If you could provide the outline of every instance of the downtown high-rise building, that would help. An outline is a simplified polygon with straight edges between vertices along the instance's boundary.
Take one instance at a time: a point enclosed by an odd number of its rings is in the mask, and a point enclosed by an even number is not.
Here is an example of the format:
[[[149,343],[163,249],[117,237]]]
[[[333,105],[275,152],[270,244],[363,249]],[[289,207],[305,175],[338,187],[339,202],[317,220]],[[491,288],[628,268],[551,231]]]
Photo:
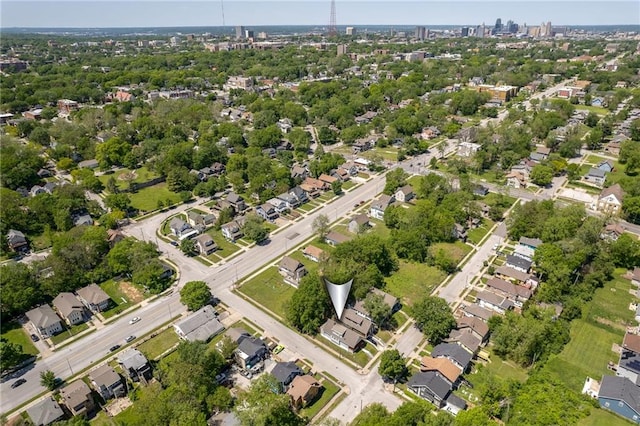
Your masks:
[[[245,37],[245,27],[243,26],[236,26],[235,29],[235,35],[236,39],[241,39]]]
[[[426,28],[423,26],[417,26],[415,30],[415,32],[414,37],[419,40],[425,40],[426,36]]]

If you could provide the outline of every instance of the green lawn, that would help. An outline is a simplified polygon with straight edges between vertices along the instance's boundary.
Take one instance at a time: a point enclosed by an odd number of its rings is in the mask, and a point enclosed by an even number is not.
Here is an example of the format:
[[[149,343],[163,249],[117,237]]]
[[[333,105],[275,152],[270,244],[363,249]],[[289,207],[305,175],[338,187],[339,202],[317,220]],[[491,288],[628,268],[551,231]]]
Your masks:
[[[213,228],[206,232],[206,233],[210,235],[218,246],[218,249],[213,254],[220,258],[225,258],[230,256],[237,252],[240,248],[236,245],[226,240],[221,233],[221,231],[217,231]],[[220,260],[210,257],[209,255],[208,259],[215,261]]]
[[[315,262],[305,257],[302,252],[303,248],[300,249],[288,254],[288,256],[297,260],[304,265],[309,274],[315,274],[320,266]],[[309,244],[312,245],[314,244]]]
[[[138,346],[138,349],[149,359],[154,359],[172,347],[179,342],[179,337],[172,328],[168,328],[157,335]]]
[[[130,300],[120,288],[120,282],[111,279],[106,281],[99,285],[104,291],[108,294],[112,301],[111,308],[101,314],[106,318],[109,318],[120,313],[131,306],[132,304]]]
[[[481,201],[490,206],[492,206],[496,204],[498,200],[499,196],[498,194],[494,193],[490,193],[485,196],[485,197],[481,199]],[[508,195],[503,194],[502,197],[503,200],[510,205],[511,205],[516,202],[516,198],[514,198]]]
[[[467,231],[468,240],[474,244],[478,244],[487,234],[494,225],[494,222],[489,219],[484,218],[481,225],[477,228],[471,229]]]
[[[295,291],[295,288],[285,283],[282,277],[279,273],[276,267],[270,267],[252,279],[243,284],[239,290],[241,292],[284,319],[285,313],[284,307],[286,302],[289,301]]]
[[[491,353],[490,358],[491,361],[485,364],[477,363],[472,373],[466,375],[465,378],[473,385],[472,389],[466,386],[461,387],[460,395],[469,400],[469,394],[477,398],[482,392],[483,388],[491,383],[492,378],[499,381],[514,380],[524,383],[528,376],[527,370],[518,366],[514,363],[510,361],[500,359],[497,355]]]
[[[391,231],[386,226],[383,221],[371,218],[370,222],[373,226],[366,232],[375,234],[379,236],[384,239],[388,239],[391,235]]]
[[[609,110],[607,108],[599,107],[588,105],[576,105],[576,110],[586,110],[590,112],[593,112],[599,115],[607,115],[609,114]]]
[[[297,210],[304,213],[313,210],[316,206],[309,204],[311,203],[307,203],[300,206],[295,210]]]
[[[599,408],[595,408],[590,410],[591,411],[589,416],[580,420],[577,424],[577,426],[600,426],[604,425],[609,426],[627,426],[633,423],[609,411]]]
[[[344,190],[348,190],[356,186],[356,183],[350,180],[345,182],[342,185],[342,189]],[[330,194],[333,195],[332,191]],[[322,198],[321,196],[320,198]],[[329,198],[331,198],[330,196]]]
[[[69,328],[70,327],[65,327],[64,331],[56,335],[51,337],[51,342],[57,345],[83,331],[88,329],[88,323],[82,323],[73,326]]]
[[[125,176],[132,171],[128,169],[123,169],[111,174],[105,174],[98,176],[98,179],[106,186],[107,181],[112,177],[115,179],[118,189],[123,190],[128,189],[128,183]],[[144,166],[135,170],[135,177],[131,182],[140,183],[145,183],[160,176],[156,173],[151,171]]]
[[[430,294],[433,290],[447,275],[437,268],[424,264],[400,261],[400,265],[399,270],[389,277],[385,279],[386,283],[385,290],[394,295],[400,298],[404,306],[409,306],[424,296]]]
[[[584,311],[583,317],[593,324],[622,336],[623,337],[626,325],[635,325],[634,317],[635,313],[628,309],[631,302],[635,299],[629,292],[632,287],[630,281],[622,277],[626,271],[619,268],[614,271],[615,278],[611,281],[605,284],[604,287],[597,289],[591,302]]]
[[[432,253],[437,253],[438,250],[443,249],[453,259],[458,263],[472,250],[472,247],[460,241],[457,241],[453,243],[437,243],[432,245],[429,249]]]
[[[132,207],[142,212],[151,211],[157,209],[159,199],[167,206],[167,199],[172,204],[180,203],[180,199],[179,195],[168,190],[166,183],[160,183],[150,187],[144,188],[134,193],[127,194],[130,196]]]
[[[28,355],[37,355],[39,352],[33,344],[29,336],[19,323],[12,321],[11,322],[3,321],[1,325],[1,337],[11,343],[17,344],[21,346],[24,353]]]
[[[324,380],[321,384],[322,384],[323,388],[320,395],[312,404],[305,408],[301,410],[300,414],[304,417],[311,419],[316,416],[321,409],[339,392],[339,388],[334,384],[328,380]],[[319,380],[318,376],[315,378]]]
[[[51,247],[52,243],[51,239],[46,232],[36,236],[29,236],[29,240],[31,244],[32,251],[37,251],[45,249]],[[51,233],[54,234],[56,233]]]

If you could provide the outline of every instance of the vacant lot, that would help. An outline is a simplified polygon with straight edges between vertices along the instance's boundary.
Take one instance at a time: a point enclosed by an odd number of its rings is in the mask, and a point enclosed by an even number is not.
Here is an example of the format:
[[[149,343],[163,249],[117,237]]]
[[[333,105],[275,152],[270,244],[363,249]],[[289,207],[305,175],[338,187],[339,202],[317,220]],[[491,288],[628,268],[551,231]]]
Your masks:
[[[119,190],[128,190],[129,182],[138,183],[143,183],[159,177],[157,173],[151,171],[144,166],[134,170],[126,169],[122,169],[110,174],[105,174],[98,176],[99,180],[105,185],[112,176],[114,179]]]
[[[12,321],[11,322],[3,321],[1,327],[1,338],[7,340],[7,341],[21,346],[24,353],[28,355],[37,355],[39,352],[33,344],[29,336],[19,323]]]
[[[285,283],[282,277],[279,273],[276,267],[270,267],[252,279],[243,284],[240,288],[239,291],[257,302],[280,317],[284,318],[285,314],[284,306],[291,298],[295,290],[295,288]]]
[[[138,346],[138,349],[149,359],[154,359],[172,347],[179,342],[179,337],[172,328],[168,328],[157,335]]]
[[[129,193],[132,207],[142,212],[151,211],[158,208],[158,201],[162,201],[165,206],[175,204],[180,202],[180,198],[179,195],[168,190],[166,183],[160,183],[155,185],[142,189],[134,193]]]
[[[457,264],[473,249],[470,246],[460,241],[457,241],[453,243],[439,243],[433,244],[430,248],[430,252],[435,253],[441,249],[445,251],[449,256],[450,258],[454,259]]]
[[[436,268],[424,264],[401,261],[399,270],[389,277],[385,279],[386,283],[386,290],[400,299],[404,306],[409,306],[424,296],[430,294],[433,290],[446,276],[444,272]]]
[[[144,294],[137,288],[128,282],[122,281],[115,281],[111,279],[99,285],[108,294],[112,301],[112,306],[117,305],[104,312],[103,317],[108,318],[118,314],[131,306],[144,300]]]

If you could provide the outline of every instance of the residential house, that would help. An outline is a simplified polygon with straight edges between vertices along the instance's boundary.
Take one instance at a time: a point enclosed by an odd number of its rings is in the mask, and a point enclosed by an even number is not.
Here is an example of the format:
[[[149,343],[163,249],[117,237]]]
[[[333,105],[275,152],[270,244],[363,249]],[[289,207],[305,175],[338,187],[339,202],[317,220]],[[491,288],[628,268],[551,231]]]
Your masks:
[[[509,187],[512,187],[516,189],[522,188],[526,188],[527,184],[526,177],[520,172],[513,171],[506,175],[507,183],[505,184]]]
[[[471,331],[472,333],[480,339],[482,344],[486,343],[488,339],[489,335],[489,328],[487,322],[479,318],[473,316],[471,317],[463,316],[456,320],[456,330],[464,331],[467,330]]]
[[[531,260],[526,259],[522,257],[513,255],[507,255],[505,265],[512,268],[525,273],[528,273],[530,269],[532,264]]]
[[[340,166],[339,167],[340,170],[344,170],[351,176],[356,176],[358,173],[358,169],[357,165],[353,162],[350,161],[345,163]]]
[[[466,242],[467,237],[467,233],[465,227],[459,223],[455,223],[452,232],[453,237],[460,240],[464,242]]]
[[[45,189],[41,186],[39,185],[35,185],[29,190],[29,194],[31,197],[35,197],[38,195],[46,193]]]
[[[24,251],[28,250],[28,243],[24,234],[20,231],[14,229],[10,229],[7,234],[7,242],[10,249],[17,252],[20,251]]]
[[[245,210],[246,209],[246,205],[244,200],[242,196],[239,195],[234,192],[230,192],[227,196],[226,200],[228,201],[235,210],[237,212],[241,212]]]
[[[604,170],[597,168],[591,168],[588,173],[584,177],[585,181],[598,186],[601,187],[603,186],[606,179],[606,173]]]
[[[481,147],[481,145],[479,144],[474,143],[470,142],[460,142],[458,145],[458,150],[457,152],[458,156],[464,157],[469,158],[467,157],[472,157]]]
[[[520,285],[523,285],[530,288],[534,288],[538,285],[538,281],[536,277],[524,272],[515,269],[504,265],[499,267],[495,271],[495,275],[499,278],[513,282]]]
[[[375,143],[375,141],[371,139],[367,138],[360,138],[362,139],[358,139],[353,143],[352,148],[354,154],[356,154],[368,151],[372,149]]]
[[[300,186],[306,192],[313,198],[316,194],[319,195],[321,191],[325,191],[331,189],[331,185],[319,179],[314,178],[310,177],[306,177]],[[312,196],[311,192],[315,193]]]
[[[94,411],[95,405],[91,394],[91,390],[87,384],[82,380],[76,380],[60,390],[60,394],[64,403],[69,409],[74,416],[81,415],[86,415]]]
[[[64,419],[65,415],[61,407],[51,395],[29,407],[26,411],[33,424],[36,426],[47,426],[57,421]]]
[[[616,372],[616,375],[620,377],[624,377],[628,379],[636,385],[640,385],[640,353],[636,352],[637,346],[633,340],[627,337],[627,347],[623,347],[620,356]]]
[[[72,293],[64,292],[59,294],[53,299],[52,303],[55,308],[63,319],[71,326],[81,323],[85,321],[85,307],[81,301]]]
[[[198,212],[193,210],[189,210],[188,212],[187,210],[187,223],[192,227],[197,227],[199,226],[204,227],[204,221],[203,216],[202,214]]]
[[[631,278],[632,276],[631,281],[633,285],[640,287],[640,269],[639,267],[635,267],[632,273]]]
[[[266,344],[260,338],[244,336],[240,338],[235,354],[236,361],[241,369],[250,369],[264,359],[268,354],[268,349]]]
[[[365,339],[371,336],[375,330],[375,326],[372,321],[358,314],[355,310],[350,308],[347,308],[343,310],[342,316],[339,320],[340,323],[345,326],[361,335]]]
[[[78,164],[78,168],[84,168],[95,169],[99,167],[99,162],[95,159],[90,159],[88,160],[80,161]]]
[[[205,305],[204,307],[184,318],[176,322],[173,326],[176,333],[180,338],[191,342],[200,341],[206,342],[223,331],[224,327],[217,318],[217,313],[211,305]]]
[[[528,259],[532,259],[535,253],[536,248],[542,244],[542,240],[535,238],[521,237],[518,244],[515,248],[514,254]]]
[[[330,231],[325,237],[324,239],[326,243],[332,246],[336,246],[342,243],[350,240],[351,238],[335,231]]]
[[[297,208],[301,204],[299,199],[293,194],[288,192],[280,194],[276,197],[287,206],[285,208],[289,210]]]
[[[325,259],[326,257],[326,253],[321,249],[317,247],[312,245],[309,245],[305,247],[303,251],[303,255],[307,258],[315,262],[320,262],[320,261]]]
[[[625,228],[623,226],[616,223],[609,223],[604,229],[600,235],[600,239],[611,241],[615,241],[625,232]]]
[[[605,172],[605,173],[609,173],[613,171],[614,169],[614,165],[613,161],[609,160],[602,160],[597,166],[597,168]]]
[[[211,254],[216,251],[218,247],[212,237],[208,234],[202,234],[194,238],[195,245],[201,255],[207,256]]]
[[[446,358],[453,362],[457,367],[461,369],[462,373],[466,371],[474,355],[460,346],[452,343],[441,343],[434,347],[431,353],[431,357],[436,358]]]
[[[61,319],[58,316],[49,305],[43,305],[26,312],[27,317],[38,331],[39,334],[44,338],[48,338],[63,331],[64,330]]]
[[[273,198],[269,200],[268,199],[267,203],[274,207],[275,211],[279,214],[285,213],[289,208],[286,202],[278,198]]]
[[[91,284],[76,291],[77,296],[86,307],[93,312],[101,312],[107,310],[111,300],[107,293],[94,283]]]
[[[360,348],[364,341],[361,335],[343,325],[338,323],[332,319],[328,319],[321,327],[321,336],[325,338],[334,344],[350,352],[355,352]]]
[[[349,232],[356,234],[362,233],[366,228],[370,227],[369,217],[365,214],[358,214],[351,219],[348,224],[348,228]]]
[[[482,291],[476,295],[477,302],[479,306],[487,309],[492,310],[500,314],[504,314],[506,311],[510,310],[514,307],[514,303],[506,297],[502,296],[490,291]]]
[[[467,328],[459,330],[457,329],[452,330],[449,335],[447,339],[445,339],[445,343],[454,343],[459,345],[472,354],[476,354],[483,343],[481,339],[470,329]]]
[[[104,364],[90,372],[89,376],[94,389],[101,395],[104,400],[107,400],[116,397],[123,397],[126,393],[126,389],[119,374],[108,364]]]
[[[290,174],[291,172],[291,177],[295,180],[299,179],[302,180],[306,179],[309,175],[309,172],[305,166],[303,165],[294,164],[291,169]]]
[[[240,225],[237,220],[235,220],[225,224],[221,226],[221,231],[223,236],[229,241],[234,242],[244,236],[243,232]]]
[[[107,240],[109,244],[110,247],[112,247],[116,244],[121,241],[125,238],[124,234],[123,233],[117,230],[109,229],[107,231]]]
[[[484,197],[485,196],[489,193],[489,188],[485,187],[487,186],[479,185],[475,185],[473,188],[473,195]]]
[[[177,238],[181,240],[192,237],[198,233],[188,223],[178,217],[175,217],[170,220],[169,227],[171,231]]]
[[[136,348],[129,348],[118,355],[118,362],[122,367],[123,370],[131,380],[145,382],[152,377],[151,367],[146,357]]]
[[[462,372],[460,368],[447,358],[433,358],[429,356],[425,356],[421,358],[420,371],[424,372],[431,371],[435,371],[448,381],[453,388],[457,387]]]
[[[394,195],[395,199],[400,202],[408,202],[414,198],[415,196],[413,189],[411,185],[406,185],[402,187],[397,189]]]
[[[301,279],[308,273],[304,265],[298,261],[288,256],[284,256],[280,262],[278,269],[279,273],[283,276],[285,281],[291,285],[297,288],[299,284]]]
[[[288,193],[294,196],[298,199],[300,204],[303,204],[309,201],[307,193],[299,186],[294,186]]]
[[[448,381],[439,373],[435,371],[429,371],[427,372],[418,372],[413,375],[407,383],[407,387],[418,396],[432,403],[437,407],[448,411],[454,414],[456,414],[466,408],[466,402],[452,393],[452,389]]]
[[[615,184],[608,188],[605,188],[601,193],[597,201],[596,210],[605,213],[605,214],[616,215],[620,213],[623,200],[624,196],[624,192],[619,184]]]
[[[390,206],[395,200],[395,196],[391,196],[384,194],[377,199],[373,201],[370,208],[369,215],[373,218],[380,220],[384,220],[384,213],[388,206]]]
[[[256,214],[264,219],[269,222],[273,223],[279,216],[279,215],[274,206],[267,202],[263,204],[256,207]]]
[[[290,396],[292,405],[297,409],[303,408],[313,402],[320,392],[323,386],[312,376],[307,374],[308,375],[298,375],[292,380],[286,393]]]
[[[388,308],[387,314],[387,318],[393,314],[399,307],[400,302],[398,298],[394,296],[376,288],[372,288],[369,292],[369,294],[373,294],[378,296],[382,298],[383,302]],[[364,300],[360,299],[355,302],[352,307],[353,311],[359,315],[373,322],[373,319],[370,315],[369,311],[365,308],[364,304]],[[381,324],[377,324],[378,326]]]
[[[159,274],[159,279],[164,280],[164,279],[168,279],[175,274],[175,270],[170,266],[166,263],[162,261],[160,261],[160,266],[162,267],[162,271],[160,275]]]
[[[290,362],[277,362],[274,366],[270,373],[276,378],[280,386],[279,392],[283,393],[288,390],[289,386],[295,377],[303,375],[303,372],[301,368],[293,362],[289,361]]]
[[[602,379],[598,396],[598,400],[600,407],[611,411],[640,425],[640,388],[626,378],[606,375]]]
[[[486,284],[488,289],[502,296],[509,298],[517,307],[521,308],[525,302],[531,298],[532,294],[531,289],[519,285],[515,285],[509,282],[494,277],[489,279]]]
[[[54,191],[58,186],[59,185],[54,182],[47,182],[43,187],[44,191],[48,194],[53,194]]]
[[[465,306],[461,309],[462,313],[467,317],[474,317],[484,321],[487,321],[493,316],[497,314],[493,311],[482,307],[477,304],[471,304]]]
[[[323,173],[318,177],[318,181],[319,180],[327,185],[327,189],[332,187],[330,186],[339,179],[336,179],[338,178]]]
[[[78,214],[80,215],[75,215],[72,219],[74,226],[89,226],[93,225],[93,220],[89,214]]]

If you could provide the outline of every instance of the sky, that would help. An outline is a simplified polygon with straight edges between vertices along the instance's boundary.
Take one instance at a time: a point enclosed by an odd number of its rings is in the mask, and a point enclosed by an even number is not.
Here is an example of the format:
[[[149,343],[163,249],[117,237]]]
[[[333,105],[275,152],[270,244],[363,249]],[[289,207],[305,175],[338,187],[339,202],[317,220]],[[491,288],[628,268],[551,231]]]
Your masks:
[[[330,13],[330,0],[213,0],[201,1],[151,0],[112,1],[98,0],[0,0],[0,24],[1,28],[16,27],[92,28],[119,27],[150,27],[264,25],[309,25],[328,26]],[[336,21],[338,25],[479,25],[483,23],[493,25],[498,17],[505,23],[510,19],[519,24],[538,25],[549,20],[555,25],[593,25],[640,24],[640,0],[564,0],[560,1],[508,0],[487,1],[481,0],[336,0]]]

